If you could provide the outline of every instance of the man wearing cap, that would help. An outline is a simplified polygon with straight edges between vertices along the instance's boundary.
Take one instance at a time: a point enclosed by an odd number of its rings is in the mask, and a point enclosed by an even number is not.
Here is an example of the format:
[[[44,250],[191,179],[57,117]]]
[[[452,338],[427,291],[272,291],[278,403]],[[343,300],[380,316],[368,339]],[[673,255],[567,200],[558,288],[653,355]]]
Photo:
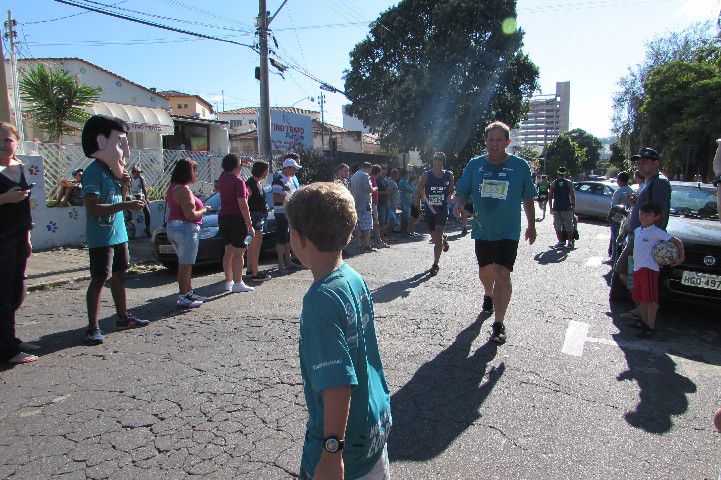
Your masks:
[[[659,220],[654,224],[665,231],[668,223],[669,217],[671,194],[671,186],[668,178],[659,172],[660,166],[660,157],[653,148],[643,147],[638,154],[632,156],[631,160],[637,163],[638,170],[646,179],[644,183],[639,186],[631,213],[628,219],[628,232],[633,232],[640,226],[639,207],[645,203],[651,201],[661,206],[662,210]],[[623,276],[628,275],[628,257],[633,251],[633,235],[629,236],[629,241],[620,256],[616,264],[616,271]]]
[[[84,171],[81,167],[72,171],[73,180],[63,180],[59,182],[58,187],[57,199],[58,201],[58,206],[66,206],[70,205],[75,206],[83,206],[83,197],[81,189],[81,179]]]
[[[552,183],[549,189],[549,204],[550,212],[554,217],[554,228],[558,239],[557,248],[563,248],[567,239],[569,249],[574,249],[574,238],[575,224],[574,220],[575,204],[575,194],[572,182],[565,178],[566,172],[565,166],[557,169],[557,178]]]
[[[291,256],[290,241],[290,233],[288,221],[285,215],[285,204],[288,198],[293,192],[299,188],[299,184],[295,178],[296,174],[301,167],[294,158],[290,158],[287,155],[282,164],[282,170],[275,174],[271,183],[274,203],[274,213],[276,221],[276,250],[278,258],[278,269],[280,273],[285,273],[287,268],[300,268],[299,264],[292,260]]]

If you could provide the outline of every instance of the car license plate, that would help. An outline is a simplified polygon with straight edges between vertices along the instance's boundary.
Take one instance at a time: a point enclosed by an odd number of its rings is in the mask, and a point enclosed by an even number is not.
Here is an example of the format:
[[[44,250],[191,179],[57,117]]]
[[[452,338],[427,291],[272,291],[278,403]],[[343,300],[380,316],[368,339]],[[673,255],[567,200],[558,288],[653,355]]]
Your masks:
[[[174,247],[171,245],[159,245],[158,249],[160,254],[174,254],[176,253]]]
[[[683,271],[681,282],[684,285],[709,289],[716,290],[721,290],[721,276],[688,271]]]

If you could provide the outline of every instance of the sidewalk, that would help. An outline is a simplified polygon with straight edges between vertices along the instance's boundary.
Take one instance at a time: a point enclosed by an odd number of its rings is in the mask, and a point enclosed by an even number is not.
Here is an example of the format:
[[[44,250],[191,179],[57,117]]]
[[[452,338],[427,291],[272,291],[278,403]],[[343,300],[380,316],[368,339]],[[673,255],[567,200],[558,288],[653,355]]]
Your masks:
[[[56,249],[36,252],[29,259],[26,271],[28,291],[90,279],[88,267],[88,255],[87,248],[73,247],[60,247]],[[131,265],[148,263],[155,261],[150,238],[143,237],[132,240],[129,245]]]

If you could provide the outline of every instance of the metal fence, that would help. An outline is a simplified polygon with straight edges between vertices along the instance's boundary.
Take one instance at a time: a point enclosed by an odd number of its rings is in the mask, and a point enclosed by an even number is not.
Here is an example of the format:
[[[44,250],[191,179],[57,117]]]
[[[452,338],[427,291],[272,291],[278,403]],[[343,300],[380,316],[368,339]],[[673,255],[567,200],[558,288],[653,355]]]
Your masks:
[[[214,182],[219,176],[222,171],[221,162],[223,155],[218,153],[208,152],[196,152],[183,150],[141,149],[130,149],[130,156],[128,162],[128,170],[133,164],[141,167],[150,201],[164,198],[175,163],[178,159],[188,158],[193,160],[199,165],[198,182],[191,187],[198,196],[209,196],[213,191]],[[53,204],[58,190],[59,181],[72,178],[72,171],[78,168],[85,168],[93,159],[86,158],[80,145],[64,145],[45,143],[35,143],[30,150],[36,151],[43,159],[43,166],[46,198],[49,204]],[[250,174],[250,165],[244,165],[241,177],[246,179]]]

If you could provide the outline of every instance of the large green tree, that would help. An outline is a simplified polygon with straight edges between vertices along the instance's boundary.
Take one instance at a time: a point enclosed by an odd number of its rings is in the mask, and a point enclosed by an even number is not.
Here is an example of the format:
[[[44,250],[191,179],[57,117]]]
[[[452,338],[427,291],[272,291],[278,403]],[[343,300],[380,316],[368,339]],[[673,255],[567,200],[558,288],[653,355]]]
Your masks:
[[[709,177],[711,165],[715,150],[715,140],[721,132],[721,70],[712,57],[710,63],[705,61],[693,62],[673,61],[652,70],[645,85],[646,95],[641,111],[646,115],[648,124],[665,159],[664,165],[669,173],[682,167],[680,161],[686,157],[688,152],[696,152],[693,164],[689,169],[690,173],[699,173],[704,177]]]
[[[692,62],[701,54],[713,48],[716,32],[712,21],[694,25],[680,32],[672,32],[647,43],[645,57],[641,63],[629,69],[628,74],[619,80],[619,89],[613,96],[613,130],[619,144],[624,150],[627,156],[637,152],[642,146],[653,146],[656,139],[653,130],[649,127],[647,118],[642,110],[646,95],[646,84],[652,70],[675,60]]]
[[[382,13],[373,24],[367,38],[355,46],[350,56],[351,69],[346,72],[345,89],[352,102],[349,112],[381,135],[382,142],[404,151],[412,149],[428,152],[435,149],[446,151],[452,168],[483,150],[483,128],[492,120],[498,119],[515,126],[527,110],[527,100],[537,87],[538,69],[522,51],[523,31],[515,29],[516,0],[402,0],[395,6]]]
[[[547,147],[545,158],[545,172],[553,177],[559,167],[565,167],[569,173],[571,177],[576,177],[581,173],[582,167],[586,161],[585,151],[576,144],[567,133],[562,133]]]
[[[601,140],[583,129],[577,128],[568,132],[568,136],[582,149],[585,149],[585,160],[581,167],[582,172],[590,173],[597,168],[600,157],[600,151],[603,147],[603,144]]]
[[[64,70],[47,68],[42,64],[30,69],[19,81],[19,90],[27,112],[33,125],[46,134],[51,142],[60,142],[63,137],[77,132],[89,115],[82,107],[91,105],[97,98],[102,89],[80,84],[77,79]]]

